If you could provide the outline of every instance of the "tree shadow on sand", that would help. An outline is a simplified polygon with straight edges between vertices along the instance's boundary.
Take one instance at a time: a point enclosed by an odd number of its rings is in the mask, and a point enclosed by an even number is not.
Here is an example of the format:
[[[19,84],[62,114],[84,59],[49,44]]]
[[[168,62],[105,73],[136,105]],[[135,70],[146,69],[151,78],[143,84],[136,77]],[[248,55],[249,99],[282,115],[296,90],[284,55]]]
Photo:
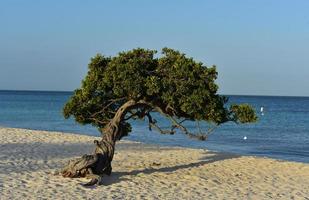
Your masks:
[[[61,168],[66,161],[60,162],[60,160],[64,160],[80,156],[87,152],[91,153],[93,150],[93,146],[90,142],[89,143],[80,143],[56,144],[50,143],[33,142],[29,143],[6,143],[0,145],[0,174],[8,174],[12,172],[18,173],[25,172],[32,172],[40,170],[53,170]]]
[[[209,152],[207,152],[205,156],[198,162],[179,165],[166,167],[158,168],[149,168],[138,170],[129,171],[121,172],[114,172],[109,176],[104,176],[102,181],[101,184],[105,186],[110,185],[124,181],[128,180],[128,179],[124,177],[129,175],[134,176],[140,174],[140,173],[145,174],[150,174],[158,172],[169,173],[175,172],[175,171],[183,169],[187,169],[195,167],[199,167],[208,164],[224,160],[237,158],[242,157],[239,155],[227,153]],[[207,154],[211,154],[212,155],[207,155]]]
[[[41,170],[53,170],[60,169],[67,160],[83,155],[83,153],[87,152],[91,153],[93,149],[93,144],[89,143],[74,143],[64,144],[42,143],[37,142],[35,143],[26,143],[2,144],[0,147],[0,174],[8,174],[12,172],[19,173],[26,173]],[[158,172],[169,173],[183,169],[188,169],[194,167],[199,167],[203,165],[223,160],[236,158],[241,156],[227,153],[209,152],[205,152],[205,156],[195,163],[189,163],[166,167],[155,164],[145,169],[141,169],[130,171],[112,172],[111,176],[103,176],[102,185],[109,185],[121,182],[127,180],[126,176],[134,176],[142,173],[145,174],[150,174]],[[120,152],[129,150],[140,151],[152,151],[157,150],[164,151],[173,150],[173,148],[156,145],[145,144],[141,143],[121,143],[117,145],[117,150]],[[47,162],[55,159],[55,161],[51,163]],[[14,165],[9,165],[9,163],[14,163]]]

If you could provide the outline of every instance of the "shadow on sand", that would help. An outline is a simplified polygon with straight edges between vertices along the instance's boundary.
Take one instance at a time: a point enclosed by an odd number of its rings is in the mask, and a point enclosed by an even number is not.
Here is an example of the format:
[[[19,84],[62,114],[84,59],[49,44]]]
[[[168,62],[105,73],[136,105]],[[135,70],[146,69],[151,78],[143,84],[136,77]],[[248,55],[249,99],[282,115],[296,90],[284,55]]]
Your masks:
[[[49,160],[56,159],[56,160],[77,157],[87,153],[91,153],[94,148],[93,144],[90,141],[89,144],[82,143],[64,144],[42,143],[26,143],[4,144],[0,146],[0,174],[8,174],[12,171],[19,173],[20,172],[28,172],[40,170],[52,170],[62,168],[63,163],[58,162],[51,164],[48,163]],[[126,176],[134,176],[141,173],[146,174],[150,174],[158,172],[169,173],[179,170],[197,167],[218,161],[240,157],[239,155],[227,153],[209,152],[205,152],[205,156],[197,162],[166,167],[162,166],[154,165],[144,169],[129,171],[118,172],[116,171],[112,172],[111,176],[103,176],[102,185],[109,185],[126,180]],[[139,151],[158,151],[156,150],[165,151],[171,150],[174,148],[165,147],[156,145],[152,145],[140,143],[129,143],[123,144],[121,143],[116,146],[118,152],[130,150]],[[1,163],[14,163],[14,165],[1,165]]]
[[[125,176],[131,175],[135,176],[141,173],[146,174],[150,174],[158,172],[169,173],[174,172],[178,170],[185,169],[193,168],[194,167],[198,167],[219,161],[242,157],[239,155],[227,153],[210,152],[206,152],[204,157],[198,162],[179,165],[166,167],[158,168],[148,168],[140,170],[136,170],[123,172],[112,172],[111,176],[104,176],[101,184],[105,186],[110,185],[121,182],[122,181],[128,180]]]

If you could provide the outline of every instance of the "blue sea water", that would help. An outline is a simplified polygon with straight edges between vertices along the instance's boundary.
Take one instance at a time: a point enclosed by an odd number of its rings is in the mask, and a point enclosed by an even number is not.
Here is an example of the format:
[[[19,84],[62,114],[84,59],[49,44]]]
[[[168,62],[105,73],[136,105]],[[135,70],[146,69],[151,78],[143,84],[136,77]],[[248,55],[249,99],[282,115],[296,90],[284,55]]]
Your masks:
[[[133,132],[125,139],[163,145],[188,147],[195,148],[205,148],[218,151],[235,153],[245,155],[267,156],[268,157],[309,163],[309,97],[286,97],[264,96],[229,96],[231,103],[248,103],[254,106],[259,116],[259,120],[256,124],[238,125],[231,123],[225,124],[221,126],[211,135],[207,141],[199,141],[192,139],[188,139],[184,134],[166,135],[162,135],[154,131],[150,133],[147,123],[142,121],[133,121]],[[96,128],[89,126],[82,126],[75,123],[73,119],[65,120],[62,115],[62,108],[72,93],[70,92],[49,92],[27,91],[0,91],[0,126],[55,131],[69,132],[90,135],[100,135]],[[158,122],[164,126],[168,126],[167,122],[158,115],[154,115]],[[187,126],[193,131],[196,129],[194,124],[188,122]],[[260,106],[264,106],[264,115],[260,115]],[[246,136],[246,140],[242,139]]]

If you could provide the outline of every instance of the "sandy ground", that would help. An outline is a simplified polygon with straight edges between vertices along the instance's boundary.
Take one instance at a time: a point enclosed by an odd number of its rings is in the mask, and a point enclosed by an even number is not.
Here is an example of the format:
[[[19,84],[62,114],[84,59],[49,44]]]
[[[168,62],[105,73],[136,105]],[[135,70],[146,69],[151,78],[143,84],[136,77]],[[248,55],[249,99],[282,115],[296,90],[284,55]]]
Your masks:
[[[94,147],[92,143],[94,137],[73,134],[6,128],[0,128],[0,199],[123,199],[260,199],[309,199],[309,164],[273,160],[273,159],[251,157],[211,152],[206,150],[201,150],[182,148],[171,148],[126,141],[118,143],[113,163],[113,172],[111,176],[105,176],[101,186],[86,188],[80,184],[87,182],[87,179],[71,179],[53,175],[55,171],[63,166],[68,160],[92,151]]]

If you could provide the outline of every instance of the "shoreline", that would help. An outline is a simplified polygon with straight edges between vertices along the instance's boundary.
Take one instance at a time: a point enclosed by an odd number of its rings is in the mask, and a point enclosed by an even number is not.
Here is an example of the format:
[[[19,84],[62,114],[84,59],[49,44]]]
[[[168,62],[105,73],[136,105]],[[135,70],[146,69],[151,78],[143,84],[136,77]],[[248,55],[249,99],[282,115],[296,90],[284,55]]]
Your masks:
[[[125,142],[124,141],[128,142],[141,143],[145,145],[154,146],[158,146],[170,148],[183,148],[187,149],[206,150],[214,153],[231,154],[241,156],[253,157],[260,158],[271,159],[283,162],[294,162],[298,163],[309,164],[309,162],[287,159],[278,158],[265,155],[253,155],[242,153],[237,153],[221,150],[215,150],[206,148],[192,147],[179,145],[159,144],[160,143],[145,142],[134,140],[126,139],[126,138],[121,140],[121,142]],[[58,133],[76,135],[86,136],[93,137],[97,139],[98,139],[102,138],[99,135],[97,136],[80,132],[75,132],[55,131],[49,130],[35,129],[27,128],[11,127],[0,125],[0,130],[1,128],[6,129],[18,129],[22,130],[39,131],[53,133]]]
[[[124,140],[117,143],[113,163],[113,170],[112,175],[103,177],[102,185],[94,188],[86,188],[80,185],[89,180],[83,178],[77,179],[71,179],[53,175],[54,171],[60,168],[70,159],[93,151],[94,146],[92,141],[98,137],[69,133],[56,132],[0,127],[0,193],[1,199],[34,198],[59,199],[82,199],[86,198],[97,199],[208,199],[229,199],[233,198],[244,199],[268,199],[272,198],[279,199],[308,199],[309,183],[309,164],[261,157],[249,156],[210,151],[205,149],[195,149],[180,147],[171,147],[146,144],[139,142]]]

